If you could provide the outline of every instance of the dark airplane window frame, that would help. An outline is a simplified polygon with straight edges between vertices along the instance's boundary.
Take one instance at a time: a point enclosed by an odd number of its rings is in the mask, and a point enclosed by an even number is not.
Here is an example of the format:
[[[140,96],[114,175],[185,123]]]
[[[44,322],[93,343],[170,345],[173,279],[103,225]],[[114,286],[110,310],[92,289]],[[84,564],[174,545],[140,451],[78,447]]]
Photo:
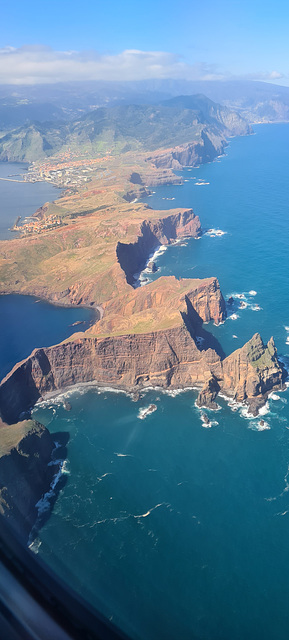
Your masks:
[[[2,568],[2,586],[0,576],[0,640],[40,640],[51,637],[52,640],[129,640],[127,636],[118,629],[107,619],[103,615],[96,611],[66,584],[54,574],[52,570],[40,559],[36,559],[32,552],[24,546],[21,540],[8,524],[3,516],[0,516],[0,573]],[[8,571],[12,578],[12,583],[16,580],[21,589],[24,589],[31,604],[31,597],[34,603],[35,611],[35,617],[39,617],[39,625],[41,630],[41,610],[45,620],[43,634],[27,629],[24,619],[13,604],[14,595],[12,587],[9,593],[9,585],[4,575]],[[25,611],[25,596],[24,594],[23,611]],[[58,625],[59,632],[55,631],[55,625]],[[51,623],[51,633],[49,629],[49,619]],[[19,599],[23,601],[23,592]],[[3,584],[5,580],[5,584],[3,596]]]

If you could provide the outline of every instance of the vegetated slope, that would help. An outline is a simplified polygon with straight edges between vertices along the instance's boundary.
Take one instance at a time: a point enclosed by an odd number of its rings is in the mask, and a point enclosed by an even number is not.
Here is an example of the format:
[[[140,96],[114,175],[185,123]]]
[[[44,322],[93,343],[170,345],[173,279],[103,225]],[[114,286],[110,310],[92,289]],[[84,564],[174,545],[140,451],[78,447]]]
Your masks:
[[[238,130],[242,136],[244,132],[244,120],[239,114],[220,104],[214,102],[203,94],[198,94],[196,95],[181,95],[161,102],[161,105],[165,107],[193,111],[199,123],[201,123],[221,129],[224,127],[229,135],[238,135]]]
[[[30,162],[42,159],[51,156],[62,148],[65,143],[68,129],[66,125],[55,126],[53,123],[45,124],[36,123],[24,127],[0,134],[0,161],[9,161]]]
[[[28,100],[12,97],[0,99],[0,130],[7,130],[29,124],[34,121],[44,122],[51,121],[58,121],[62,119],[67,119],[63,110],[57,106],[46,102],[34,103]]]
[[[166,148],[200,140],[203,132],[214,138],[218,138],[220,142],[224,142],[226,137],[232,135],[247,134],[251,129],[242,117],[226,108],[214,103],[203,95],[184,96],[164,102],[158,105],[125,105],[108,108],[100,108],[71,123],[36,123],[2,134],[0,141],[0,161],[32,161],[48,157],[68,148],[82,152],[93,154],[106,153],[119,153],[135,150],[151,151],[161,148]]]

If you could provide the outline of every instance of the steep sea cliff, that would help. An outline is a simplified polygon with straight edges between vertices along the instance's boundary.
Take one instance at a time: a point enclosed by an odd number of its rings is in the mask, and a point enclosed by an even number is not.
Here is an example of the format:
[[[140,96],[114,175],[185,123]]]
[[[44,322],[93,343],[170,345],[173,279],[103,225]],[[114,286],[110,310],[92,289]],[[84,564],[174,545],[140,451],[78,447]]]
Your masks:
[[[52,454],[55,449],[55,444],[51,435],[48,430],[36,421],[31,420],[8,426],[0,423],[0,514],[4,516],[11,527],[15,529],[19,536],[27,540],[30,532],[36,520],[38,511],[36,505],[46,491],[47,493],[54,477],[60,470],[60,461],[53,462]]]

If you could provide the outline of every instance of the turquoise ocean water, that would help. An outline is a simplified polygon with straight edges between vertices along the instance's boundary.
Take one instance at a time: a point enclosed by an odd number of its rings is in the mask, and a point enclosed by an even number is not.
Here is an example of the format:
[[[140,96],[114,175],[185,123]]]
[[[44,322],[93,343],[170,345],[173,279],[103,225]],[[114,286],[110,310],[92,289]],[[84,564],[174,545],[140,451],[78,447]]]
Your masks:
[[[65,410],[62,396],[37,406],[33,415],[53,432],[69,432],[68,456],[63,470],[67,481],[57,500],[52,513],[33,545],[34,550],[85,597],[134,637],[146,639],[258,640],[287,639],[289,631],[289,423],[288,392],[276,393],[269,401],[263,417],[268,428],[260,432],[258,422],[231,410],[221,398],[219,412],[208,414],[212,420],[212,428],[204,428],[195,404],[196,394],[190,391],[175,395],[148,390],[137,403],[125,394],[82,387],[66,394],[72,407],[70,412]],[[146,201],[155,208],[178,206],[192,207],[200,217],[203,227],[223,230],[225,235],[210,234],[167,249],[157,260],[159,270],[154,277],[171,274],[181,277],[218,276],[224,296],[235,295],[236,302],[225,324],[219,327],[209,325],[227,354],[259,331],[265,341],[273,334],[281,357],[289,356],[288,253],[289,209],[289,124],[255,126],[256,135],[231,141],[226,156],[211,164],[184,172],[184,185],[159,188]],[[144,418],[141,409],[155,403],[158,410]],[[237,294],[242,294],[248,307],[240,309]],[[210,184],[195,185],[201,180]],[[45,509],[45,499],[39,507]]]

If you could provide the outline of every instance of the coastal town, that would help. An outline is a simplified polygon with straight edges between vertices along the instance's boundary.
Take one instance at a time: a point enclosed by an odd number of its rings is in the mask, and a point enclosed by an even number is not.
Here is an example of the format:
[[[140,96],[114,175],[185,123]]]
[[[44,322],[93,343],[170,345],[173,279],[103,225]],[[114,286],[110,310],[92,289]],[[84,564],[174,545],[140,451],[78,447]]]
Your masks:
[[[77,153],[73,152],[68,149],[68,151],[44,160],[36,161],[32,162],[24,173],[16,174],[12,174],[6,177],[0,177],[0,180],[11,182],[26,182],[33,183],[41,181],[45,181],[59,188],[77,188],[90,181],[93,175],[101,170],[103,163],[112,159],[110,152],[105,155],[94,157],[89,156],[88,152]]]
[[[33,216],[25,218],[22,224],[20,224],[21,217],[19,215],[10,231],[19,233],[23,236],[28,236],[34,234],[38,234],[63,226],[63,223],[60,217],[55,215],[48,215],[41,219],[37,216]]]
[[[91,180],[91,175],[95,170],[99,168],[102,163],[110,159],[111,156],[108,154],[104,156],[91,158],[84,152],[81,156],[69,149],[67,151],[53,158],[31,163],[26,174],[23,174],[24,181],[32,182],[41,181],[46,181],[58,187],[63,188],[73,187],[77,188],[82,185]]]
[[[103,178],[108,178],[111,173],[103,164],[112,158],[110,155],[94,158],[86,156],[85,153],[80,156],[69,150],[59,155],[42,161],[32,162],[29,166],[26,172],[19,175],[13,175],[2,179],[10,181],[35,183],[45,181],[60,189],[65,189],[65,195],[70,195],[77,192],[79,188],[94,180],[99,180]],[[24,236],[46,232],[60,227],[64,225],[62,217],[54,213],[46,212],[43,207],[40,215],[37,211],[32,215],[23,219],[19,215],[10,230]]]

